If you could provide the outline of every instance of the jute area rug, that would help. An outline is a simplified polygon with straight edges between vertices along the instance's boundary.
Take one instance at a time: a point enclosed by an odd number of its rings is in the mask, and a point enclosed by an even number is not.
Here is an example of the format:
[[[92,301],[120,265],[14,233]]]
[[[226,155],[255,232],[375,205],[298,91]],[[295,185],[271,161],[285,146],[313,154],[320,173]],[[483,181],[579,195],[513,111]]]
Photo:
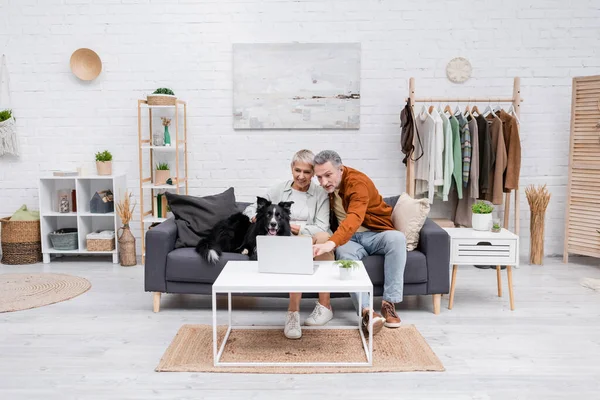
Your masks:
[[[374,362],[372,367],[213,367],[212,327],[208,325],[183,325],[161,359],[156,371],[161,372],[224,372],[281,374],[350,373],[425,371],[444,371],[443,365],[413,324],[394,329],[384,329],[374,337]],[[334,361],[365,362],[366,358],[358,330],[339,329],[303,330],[301,340],[288,340],[283,333],[283,329],[261,330],[235,330],[231,333],[221,359],[224,362],[258,361],[267,362],[320,362]],[[221,325],[218,329],[218,344],[222,343],[227,328]]]
[[[600,293],[600,279],[594,278],[583,278],[580,283],[583,286],[596,291]]]
[[[0,274],[0,312],[7,312],[24,310],[43,306],[67,300],[75,297],[85,292],[92,287],[89,281],[80,277],[62,274],[48,273],[40,273],[38,274]]]

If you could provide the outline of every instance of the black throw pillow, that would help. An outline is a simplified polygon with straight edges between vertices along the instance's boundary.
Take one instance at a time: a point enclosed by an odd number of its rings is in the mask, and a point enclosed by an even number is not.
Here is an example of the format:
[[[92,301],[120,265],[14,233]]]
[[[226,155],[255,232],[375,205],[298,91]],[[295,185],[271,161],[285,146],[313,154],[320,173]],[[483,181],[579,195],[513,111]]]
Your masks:
[[[235,196],[233,186],[222,193],[203,197],[192,196],[175,194],[170,192],[166,192],[166,197],[170,208],[174,215],[178,232],[178,236],[175,244],[175,248],[188,247],[195,247],[200,239],[204,238],[210,229],[219,221],[229,216],[238,211],[236,205]]]

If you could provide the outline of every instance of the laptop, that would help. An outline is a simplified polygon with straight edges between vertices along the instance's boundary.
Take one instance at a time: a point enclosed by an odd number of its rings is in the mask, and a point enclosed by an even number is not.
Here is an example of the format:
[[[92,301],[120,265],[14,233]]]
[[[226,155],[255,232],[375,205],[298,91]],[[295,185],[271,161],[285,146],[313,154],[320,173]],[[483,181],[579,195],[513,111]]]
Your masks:
[[[257,236],[257,248],[258,270],[261,273],[303,274],[311,275],[315,272],[317,265],[313,260],[312,238],[307,236],[262,236]]]

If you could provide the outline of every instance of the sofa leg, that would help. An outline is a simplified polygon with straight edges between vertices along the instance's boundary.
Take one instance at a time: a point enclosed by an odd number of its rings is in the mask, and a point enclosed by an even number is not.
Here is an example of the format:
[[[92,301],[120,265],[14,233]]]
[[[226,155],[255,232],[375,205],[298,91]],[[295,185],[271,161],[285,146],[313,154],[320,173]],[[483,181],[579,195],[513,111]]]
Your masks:
[[[154,292],[153,295],[153,311],[156,313],[158,313],[160,309],[160,305],[161,293],[159,292]]]
[[[440,313],[441,305],[441,294],[434,294],[433,296],[432,294],[433,300],[433,304],[434,314],[438,315]]]

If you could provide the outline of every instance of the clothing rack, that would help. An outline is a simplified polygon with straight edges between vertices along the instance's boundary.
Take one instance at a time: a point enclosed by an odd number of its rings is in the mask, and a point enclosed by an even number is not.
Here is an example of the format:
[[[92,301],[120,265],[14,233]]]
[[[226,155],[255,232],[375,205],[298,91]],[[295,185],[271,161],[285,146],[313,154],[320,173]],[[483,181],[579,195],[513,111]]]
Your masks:
[[[493,97],[455,98],[451,97],[447,98],[435,97],[415,97],[415,78],[411,77],[409,81],[409,98],[405,98],[405,102],[411,99],[411,107],[414,107],[415,103],[435,103],[439,102],[462,103],[475,103],[479,102],[496,103],[512,103],[517,118],[520,119],[520,103],[524,100],[521,98],[520,83],[520,78],[515,76],[513,86],[513,95],[511,98]],[[411,157],[408,157],[407,167],[406,191],[410,196],[414,197],[415,193],[414,162]],[[515,188],[514,193],[515,205],[514,222],[515,234],[519,235],[519,222],[520,218],[519,199],[519,190]],[[510,214],[510,193],[505,193],[504,208],[504,228],[508,230]],[[413,136],[413,145],[414,147],[416,138]]]

